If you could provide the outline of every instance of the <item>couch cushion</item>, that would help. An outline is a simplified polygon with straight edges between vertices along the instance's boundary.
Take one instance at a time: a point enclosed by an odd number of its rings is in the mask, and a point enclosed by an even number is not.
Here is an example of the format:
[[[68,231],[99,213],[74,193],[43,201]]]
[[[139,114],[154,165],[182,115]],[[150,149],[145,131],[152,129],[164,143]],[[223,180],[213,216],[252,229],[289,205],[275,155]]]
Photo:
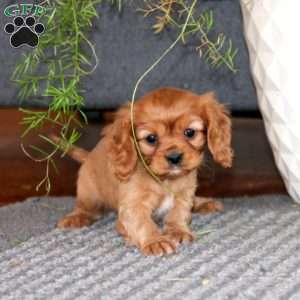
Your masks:
[[[143,5],[143,0],[125,1],[123,9],[120,14],[108,4],[101,4],[97,7],[101,17],[94,20],[94,25],[90,37],[95,45],[97,54],[99,58],[99,65],[95,72],[83,80],[83,86],[85,90],[86,108],[93,109],[114,108],[130,99],[136,81],[143,72],[172,42],[176,37],[176,32],[172,30],[156,35],[151,28],[154,19],[149,18],[145,19],[142,14],[137,12],[136,8]],[[141,84],[138,92],[139,96],[152,89],[164,86],[172,86],[189,89],[200,93],[209,90],[215,90],[222,102],[228,104],[232,110],[257,110],[257,103],[255,90],[249,71],[249,64],[248,53],[244,42],[241,13],[238,0],[208,1],[203,0],[199,3],[203,9],[213,8],[217,32],[223,32],[232,39],[239,50],[236,60],[236,64],[239,70],[237,74],[232,73],[224,67],[218,70],[214,70],[200,59],[195,49],[197,45],[196,41],[192,41],[186,45],[179,44]],[[0,106],[19,106],[21,102],[18,98],[16,86],[9,79],[17,61],[21,60],[23,51],[33,51],[24,46],[16,49],[11,48],[8,35],[2,30],[0,30],[1,49],[0,54],[1,67],[0,72],[0,87],[1,93]],[[0,28],[4,27],[5,23],[10,22],[11,18],[3,16],[0,20]],[[0,2],[0,8],[2,12],[7,5],[12,4],[12,1],[5,0]],[[24,101],[24,105],[34,106],[30,101]]]

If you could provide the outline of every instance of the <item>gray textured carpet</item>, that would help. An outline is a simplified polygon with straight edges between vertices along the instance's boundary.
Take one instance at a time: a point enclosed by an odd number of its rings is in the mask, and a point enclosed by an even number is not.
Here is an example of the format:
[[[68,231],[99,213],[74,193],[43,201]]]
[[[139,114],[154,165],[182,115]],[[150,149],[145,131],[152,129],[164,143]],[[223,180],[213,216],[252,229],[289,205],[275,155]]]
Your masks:
[[[115,215],[109,214],[92,227],[74,231],[59,231],[53,227],[58,218],[69,210],[73,202],[72,198],[31,199],[24,203],[0,208],[0,299],[108,299],[112,300],[123,299],[250,299],[300,299],[300,245],[299,241],[300,231],[300,207],[284,196],[263,197],[224,200],[226,210],[223,214],[203,216],[194,215],[192,226],[195,232],[214,229],[214,231],[200,238],[192,244],[180,247],[178,254],[169,257],[157,258],[144,258],[136,249],[125,245],[114,229]]]

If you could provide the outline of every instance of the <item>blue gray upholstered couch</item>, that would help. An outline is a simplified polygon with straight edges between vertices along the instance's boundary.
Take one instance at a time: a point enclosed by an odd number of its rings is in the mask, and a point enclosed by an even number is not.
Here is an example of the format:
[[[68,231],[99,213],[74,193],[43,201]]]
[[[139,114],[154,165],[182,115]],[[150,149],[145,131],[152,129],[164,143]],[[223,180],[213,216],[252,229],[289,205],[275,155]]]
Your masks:
[[[91,109],[101,109],[114,108],[130,99],[134,85],[139,75],[169,46],[176,36],[174,31],[168,31],[158,35],[154,34],[151,27],[153,20],[144,18],[141,13],[136,12],[136,8],[143,5],[143,0],[124,1],[123,9],[120,14],[108,4],[101,4],[97,7],[101,18],[95,20],[90,36],[96,47],[96,51],[99,58],[99,66],[93,74],[84,79],[83,86],[85,90],[86,108]],[[239,72],[234,74],[224,68],[216,71],[212,69],[199,58],[195,49],[197,44],[192,42],[185,45],[179,44],[162,62],[141,85],[138,94],[142,94],[149,90],[163,86],[172,86],[190,89],[200,93],[209,90],[215,90],[220,100],[228,105],[233,110],[257,110],[257,105],[255,89],[249,71],[249,64],[248,55],[243,36],[242,19],[238,0],[198,0],[203,9],[213,8],[216,24],[216,31],[223,32],[232,39],[239,50],[236,61]],[[9,43],[9,37],[3,30],[4,25],[11,20],[3,15],[3,11],[6,6],[18,1],[2,0],[0,4],[1,15],[0,20],[0,42],[1,46],[0,55],[0,89],[1,93],[0,106],[20,106],[20,100],[17,96],[16,86],[9,79],[17,61],[22,59],[22,52],[31,50],[24,47],[13,49]],[[26,105],[33,105],[29,102],[25,102]],[[30,3],[35,1],[22,1]]]

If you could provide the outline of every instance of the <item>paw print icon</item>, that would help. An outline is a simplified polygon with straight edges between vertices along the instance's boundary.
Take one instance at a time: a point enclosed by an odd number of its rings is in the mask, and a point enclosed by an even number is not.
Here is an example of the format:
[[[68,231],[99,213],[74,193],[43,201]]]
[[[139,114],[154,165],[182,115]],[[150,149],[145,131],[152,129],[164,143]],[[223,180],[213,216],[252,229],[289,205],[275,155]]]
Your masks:
[[[35,18],[29,15],[24,21],[23,17],[17,16],[13,21],[13,23],[7,23],[4,28],[6,33],[11,35],[10,40],[11,46],[15,48],[25,45],[32,47],[36,47],[38,45],[39,35],[43,33],[45,29],[43,23],[36,23]]]

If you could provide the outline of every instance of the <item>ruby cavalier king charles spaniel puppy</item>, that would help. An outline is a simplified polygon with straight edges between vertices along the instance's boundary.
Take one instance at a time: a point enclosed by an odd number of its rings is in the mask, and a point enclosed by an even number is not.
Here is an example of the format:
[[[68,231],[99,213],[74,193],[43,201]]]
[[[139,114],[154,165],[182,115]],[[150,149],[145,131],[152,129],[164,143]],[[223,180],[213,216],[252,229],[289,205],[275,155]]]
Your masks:
[[[202,208],[210,210],[221,210],[220,204],[211,200],[204,201],[194,196],[197,185],[197,171],[203,161],[206,144],[214,160],[225,168],[231,167],[233,154],[231,146],[231,121],[225,107],[216,100],[214,93],[210,92],[202,95],[198,95],[189,91],[172,88],[163,88],[151,92],[140,98],[134,106],[134,130],[139,149],[147,165],[159,180],[155,180],[149,173],[139,158],[133,138],[129,104],[121,108],[115,113],[114,120],[103,129],[101,140],[91,152],[75,147],[71,149],[69,153],[73,158],[82,163],[79,173],[77,188],[77,200],[74,210],[58,222],[58,228],[76,228],[90,225],[97,220],[104,209],[111,209],[117,212],[118,217],[116,227],[118,232],[130,243],[138,247],[144,255],[161,255],[174,253],[179,243],[194,240],[194,235],[189,227],[193,208]],[[157,216],[163,216],[164,226],[162,231],[155,222]]]

